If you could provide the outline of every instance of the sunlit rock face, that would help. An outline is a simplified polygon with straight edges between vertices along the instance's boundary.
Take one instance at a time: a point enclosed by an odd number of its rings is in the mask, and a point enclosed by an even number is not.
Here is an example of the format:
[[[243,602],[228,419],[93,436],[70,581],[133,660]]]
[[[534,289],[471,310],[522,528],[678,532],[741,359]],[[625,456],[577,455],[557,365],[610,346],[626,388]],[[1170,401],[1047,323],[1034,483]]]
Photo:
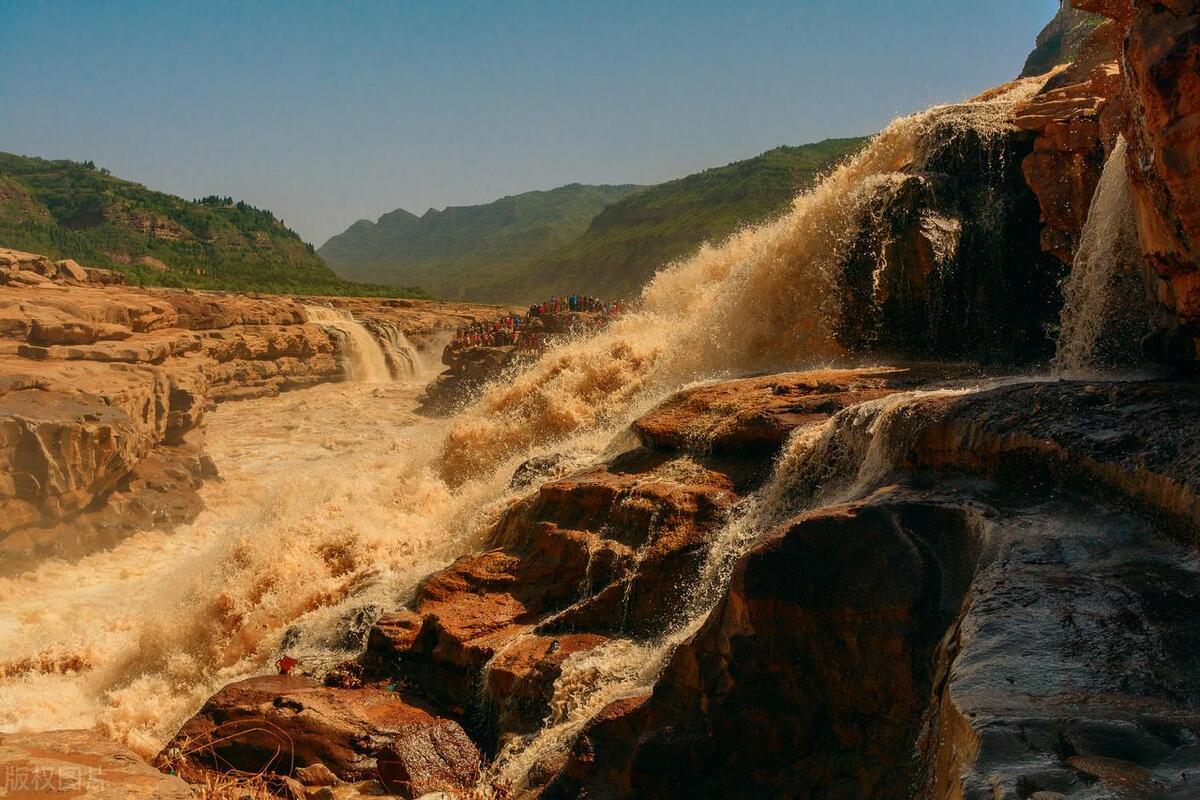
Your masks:
[[[1174,338],[1167,356],[1173,360],[1196,360],[1195,332],[1200,325],[1200,5],[1190,0],[1166,2],[1141,2],[1130,22],[1123,48],[1125,76],[1131,111],[1125,133],[1130,142],[1128,162],[1142,248],[1160,278],[1160,301],[1176,315],[1185,335]]]
[[[1119,65],[1121,27],[1116,21],[1108,21],[1093,30],[1083,45],[1076,61],[1052,76],[1040,93],[1016,110],[1015,121],[1018,127],[1035,134],[1033,152],[1023,159],[1022,168],[1026,181],[1037,196],[1041,213],[1041,241],[1043,249],[1069,265],[1078,247],[1090,204],[1107,156],[1124,124],[1126,112]]]

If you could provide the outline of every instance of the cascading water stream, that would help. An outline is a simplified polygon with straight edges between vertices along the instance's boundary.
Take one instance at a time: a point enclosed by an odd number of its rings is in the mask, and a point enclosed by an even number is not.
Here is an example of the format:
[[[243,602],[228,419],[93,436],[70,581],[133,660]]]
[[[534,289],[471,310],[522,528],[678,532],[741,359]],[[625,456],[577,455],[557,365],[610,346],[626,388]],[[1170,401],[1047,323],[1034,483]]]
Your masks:
[[[807,509],[855,500],[887,482],[921,421],[915,412],[927,400],[958,397],[1027,379],[994,379],[970,386],[900,393],[848,408],[821,425],[795,431],[786,444],[765,485],[737,505],[728,522],[711,537],[705,559],[681,601],[676,621],[662,638],[644,641],[617,638],[598,648],[571,656],[564,662],[543,729],[533,736],[511,740],[495,759],[494,774],[520,794],[530,788],[529,777],[539,764],[551,764],[568,750],[581,729],[611,702],[650,691],[678,646],[697,631],[720,600],[738,560],[768,531]]]
[[[420,360],[416,349],[408,340],[404,333],[395,325],[389,322],[383,322],[381,327],[388,346],[386,354],[394,376],[399,379],[416,377],[420,369]]]
[[[1154,302],[1147,278],[1147,266],[1140,249],[1126,164],[1127,142],[1120,136],[1106,163],[1091,204],[1071,271],[1063,287],[1064,301],[1055,365],[1058,372],[1069,375],[1134,366],[1140,363],[1139,342],[1153,325]]]
[[[348,311],[322,306],[306,306],[305,310],[308,321],[336,330],[342,343],[341,354],[348,380],[364,383],[388,383],[394,378],[386,356],[377,339]]]

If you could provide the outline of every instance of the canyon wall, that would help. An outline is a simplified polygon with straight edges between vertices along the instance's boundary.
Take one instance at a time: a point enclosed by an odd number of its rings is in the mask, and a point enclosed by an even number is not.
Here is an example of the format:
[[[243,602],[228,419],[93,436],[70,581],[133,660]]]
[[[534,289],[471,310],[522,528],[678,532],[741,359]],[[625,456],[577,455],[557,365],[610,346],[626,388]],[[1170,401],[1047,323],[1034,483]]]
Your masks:
[[[352,365],[346,349],[351,343],[335,325],[311,321],[311,306],[329,306],[357,321],[380,341],[393,377],[408,377],[413,367],[390,343],[399,336],[432,349],[454,326],[496,315],[496,308],[404,300],[294,298],[123,287],[115,273],[0,249],[0,416],[0,548],[7,568],[42,553],[65,554],[108,544],[138,528],[173,525],[192,519],[202,507],[196,489],[217,470],[204,453],[202,424],[206,410],[217,402],[263,396],[319,382],[345,380]]]

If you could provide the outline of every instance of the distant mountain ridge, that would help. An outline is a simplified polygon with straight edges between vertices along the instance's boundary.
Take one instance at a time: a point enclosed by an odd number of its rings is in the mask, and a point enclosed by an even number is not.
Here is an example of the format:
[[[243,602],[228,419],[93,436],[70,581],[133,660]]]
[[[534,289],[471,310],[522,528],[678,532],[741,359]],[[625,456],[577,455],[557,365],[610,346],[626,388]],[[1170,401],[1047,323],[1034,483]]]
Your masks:
[[[799,146],[781,146],[755,157],[706,170],[646,189],[604,209],[578,239],[530,265],[516,283],[491,287],[481,296],[529,301],[547,293],[581,292],[606,298],[635,297],[658,269],[673,261],[690,256],[704,243],[721,241],[743,226],[756,224],[786,211],[797,194],[815,185],[820,178],[847,157],[860,151],[870,139],[858,137],[828,140]]]
[[[150,285],[283,293],[326,294],[380,294],[394,296],[424,296],[420,290],[352,285],[337,276],[305,241],[270,212],[227,197],[209,197],[192,202],[114,176],[90,162],[45,159],[0,152],[0,246],[119,269],[133,282]]]
[[[385,214],[375,223],[362,219],[321,247],[317,252],[344,278],[385,283],[399,281],[424,286],[442,297],[494,302],[530,301],[554,293],[580,292],[605,297],[633,297],[661,266],[696,251],[703,242],[723,239],[739,228],[783,212],[797,193],[812,186],[821,175],[864,146],[868,139],[856,137],[774,149],[757,156],[650,187],[570,185],[545,192],[534,192],[503,198],[490,204],[433,210],[419,217],[401,209]]]
[[[376,222],[361,219],[323,245],[317,252],[343,277],[352,280],[419,285],[448,300],[477,296],[480,282],[503,281],[532,262],[577,237],[603,208],[642,189],[635,185],[586,185],[576,183],[545,191],[533,191],[501,198],[489,204],[448,207],[442,211],[431,209],[420,217],[402,208],[382,215]]]

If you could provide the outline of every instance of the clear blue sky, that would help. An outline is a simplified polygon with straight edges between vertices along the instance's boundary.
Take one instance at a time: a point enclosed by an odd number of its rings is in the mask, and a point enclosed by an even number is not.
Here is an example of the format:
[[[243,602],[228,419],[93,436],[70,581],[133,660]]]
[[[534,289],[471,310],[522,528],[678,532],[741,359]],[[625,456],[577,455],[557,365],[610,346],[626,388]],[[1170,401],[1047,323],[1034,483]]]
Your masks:
[[[117,174],[182,196],[229,195],[273,210],[316,245],[356,220],[401,207],[420,213],[427,208],[484,202],[509,194],[572,182],[653,183],[756,154],[777,145],[875,132],[897,114],[964,97],[1016,75],[1039,30],[1057,9],[1057,0],[686,0],[569,0],[468,2],[464,0],[231,2],[106,0],[27,2],[0,0],[0,150],[54,158],[91,159]]]

